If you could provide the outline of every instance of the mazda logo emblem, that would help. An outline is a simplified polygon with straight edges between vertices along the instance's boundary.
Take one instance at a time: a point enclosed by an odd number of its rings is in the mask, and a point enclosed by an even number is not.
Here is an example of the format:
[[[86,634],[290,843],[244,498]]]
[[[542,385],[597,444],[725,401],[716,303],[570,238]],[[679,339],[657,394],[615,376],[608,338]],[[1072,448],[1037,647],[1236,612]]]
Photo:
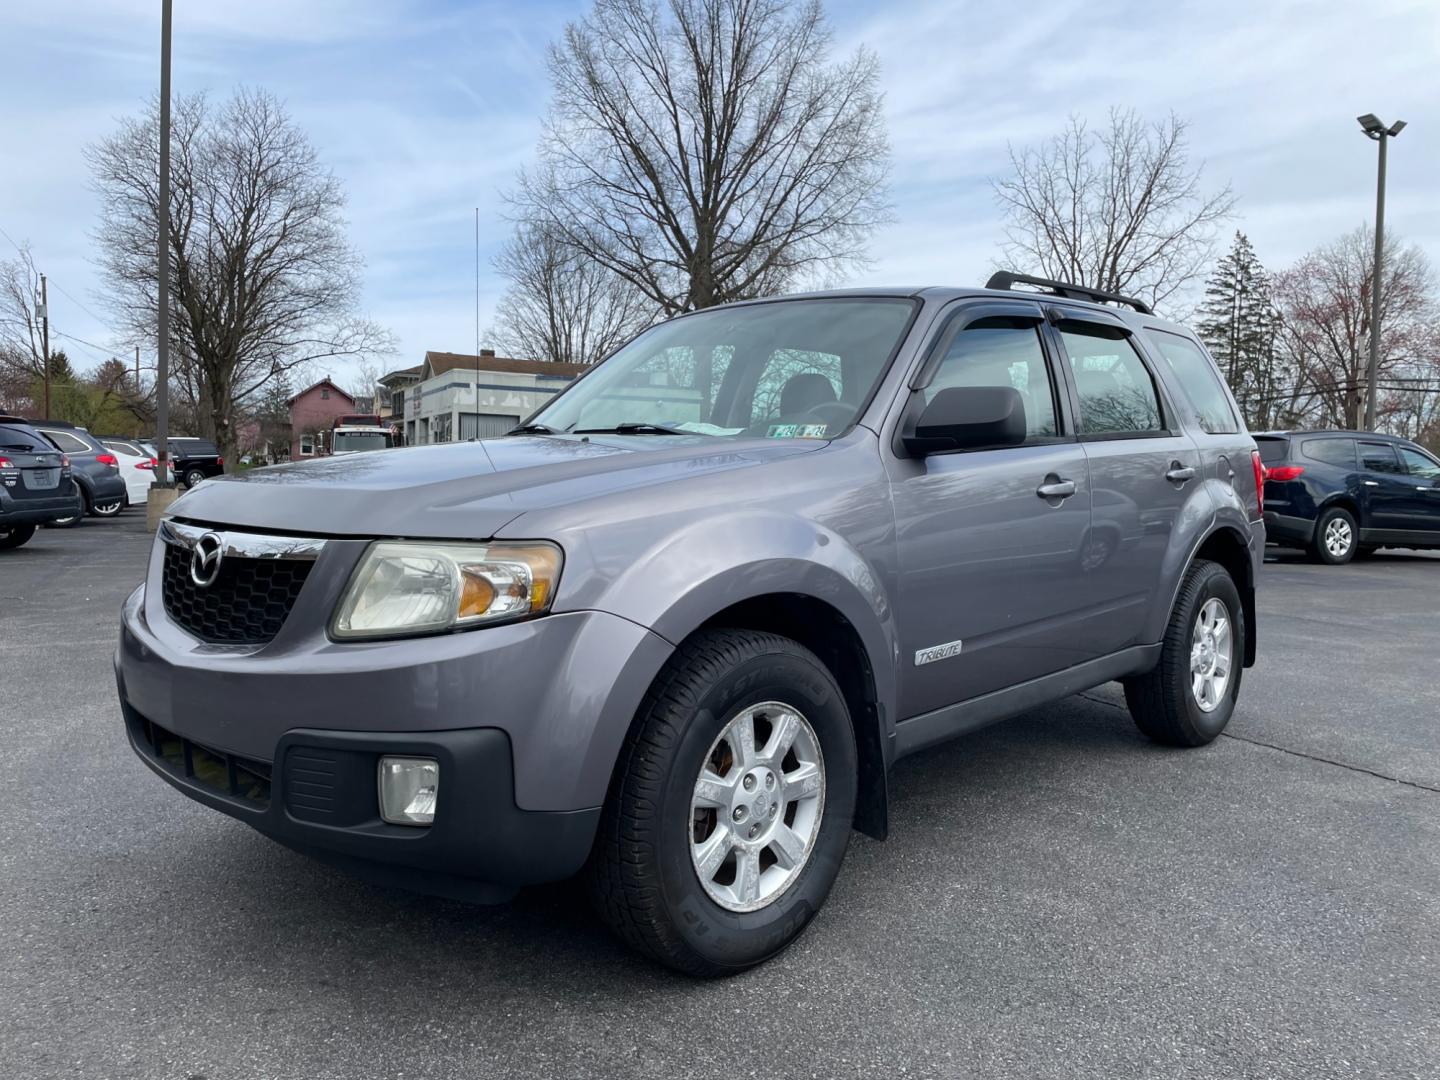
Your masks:
[[[224,543],[221,537],[212,531],[201,536],[193,550],[190,566],[190,573],[193,583],[202,588],[212,585],[218,576],[223,556]]]

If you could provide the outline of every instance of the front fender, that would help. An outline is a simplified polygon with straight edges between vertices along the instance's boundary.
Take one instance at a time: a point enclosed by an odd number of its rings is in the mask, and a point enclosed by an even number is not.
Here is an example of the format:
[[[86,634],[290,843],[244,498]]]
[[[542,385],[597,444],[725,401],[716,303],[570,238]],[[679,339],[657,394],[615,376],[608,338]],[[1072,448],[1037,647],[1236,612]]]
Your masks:
[[[698,522],[668,537],[613,582],[603,607],[641,625],[677,644],[716,614],[741,601],[765,595],[793,593],[824,601],[852,625],[871,661],[876,697],[889,721],[893,724],[898,648],[893,612],[885,587],[868,561],[838,534],[812,521],[773,512],[739,514]]]

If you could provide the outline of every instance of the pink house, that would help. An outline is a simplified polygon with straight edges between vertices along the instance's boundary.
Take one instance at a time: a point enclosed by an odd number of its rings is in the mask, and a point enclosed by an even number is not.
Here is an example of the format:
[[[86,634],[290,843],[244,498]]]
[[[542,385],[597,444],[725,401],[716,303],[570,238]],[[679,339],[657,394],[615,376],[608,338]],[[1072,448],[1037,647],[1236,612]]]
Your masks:
[[[326,377],[289,399],[291,426],[290,460],[294,461],[312,457],[323,451],[324,442],[319,433],[330,431],[334,418],[343,415],[357,412],[354,398]]]

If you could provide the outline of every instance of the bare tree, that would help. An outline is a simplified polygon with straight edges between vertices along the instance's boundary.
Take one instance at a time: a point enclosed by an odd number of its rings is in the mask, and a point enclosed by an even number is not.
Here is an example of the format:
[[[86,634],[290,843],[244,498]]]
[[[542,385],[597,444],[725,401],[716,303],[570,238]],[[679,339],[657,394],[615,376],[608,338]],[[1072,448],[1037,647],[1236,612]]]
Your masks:
[[[1190,166],[1186,123],[1175,116],[1148,125],[1135,110],[1111,109],[1105,130],[1092,132],[1081,118],[1072,117],[1066,130],[1040,146],[1009,151],[1014,175],[992,183],[1006,218],[1005,259],[1015,268],[1086,286],[1141,297],[1158,305],[1204,272],[1219,224],[1229,217],[1236,201],[1228,185],[1210,194],[1202,190],[1200,166]]]
[[[1274,278],[1274,297],[1283,321],[1283,342],[1298,373],[1298,379],[1315,399],[1315,419],[1322,424],[1357,429],[1364,411],[1370,328],[1370,301],[1373,273],[1373,229],[1364,226],[1314,251]],[[1387,234],[1385,276],[1381,295],[1382,333],[1378,372],[1381,391],[1378,414],[1385,414],[1385,396],[1401,393],[1440,373],[1440,337],[1436,331],[1437,302],[1435,278],[1423,253],[1415,246],[1403,247]]]
[[[33,399],[33,383],[45,377],[45,359],[39,310],[40,279],[28,246],[20,247],[18,258],[0,262],[0,382],[4,388],[4,407],[18,411],[38,411],[41,404]]]
[[[364,356],[392,349],[388,333],[356,315],[361,259],[346,243],[342,189],[277,99],[262,91],[242,91],[217,108],[202,95],[178,98],[173,106],[171,227],[172,327],[177,387],[193,402],[200,433],[215,439],[227,459],[235,459],[237,410],[284,372],[323,358]],[[156,312],[155,238],[158,215],[158,108],[153,104],[144,116],[123,122],[118,132],[88,150],[102,211],[98,239],[116,313],[135,341],[151,338]]]
[[[635,288],[665,315],[771,292],[859,261],[869,234],[889,217],[885,196],[888,150],[882,129],[877,59],[863,49],[841,63],[828,63],[830,36],[819,0],[665,0],[597,0],[590,17],[570,24],[549,58],[554,97],[534,171],[521,176],[515,199],[520,218],[543,227],[579,255],[593,260]]]
[[[495,269],[511,282],[499,305],[492,337],[507,355],[577,364],[597,363],[657,318],[658,307],[630,284],[591,257],[573,250],[549,227],[522,222],[495,261]]]

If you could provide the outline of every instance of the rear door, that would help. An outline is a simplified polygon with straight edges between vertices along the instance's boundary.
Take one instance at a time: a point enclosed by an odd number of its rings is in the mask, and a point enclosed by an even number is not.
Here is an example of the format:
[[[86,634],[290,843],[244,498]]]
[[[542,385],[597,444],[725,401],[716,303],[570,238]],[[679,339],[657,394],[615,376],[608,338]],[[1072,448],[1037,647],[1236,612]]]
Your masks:
[[[1020,392],[1025,409],[1028,438],[1021,446],[942,453],[896,461],[892,489],[900,573],[896,617],[901,639],[901,719],[908,718],[1065,668],[1095,655],[1085,625],[1087,595],[1077,588],[1090,521],[1090,494],[1084,453],[1076,440],[1056,369],[1057,361],[1042,332],[1043,314],[1037,303],[998,301],[959,305],[946,317],[911,388],[907,423],[944,387],[1011,386]]]
[[[1361,440],[1357,441],[1360,468],[1362,511],[1361,529],[1374,529],[1389,533],[1410,531],[1413,527],[1410,523],[1409,509],[1413,501],[1413,484],[1403,470],[1394,446],[1387,442]]]
[[[1410,529],[1429,534],[1432,542],[1440,541],[1440,463],[1427,453],[1417,448],[1397,444],[1396,450],[1410,483],[1411,491],[1408,497],[1407,514]]]
[[[1092,492],[1092,530],[1080,583],[1088,593],[1094,614],[1085,627],[1086,642],[1100,655],[1141,643],[1145,623],[1161,586],[1164,562],[1180,510],[1199,479],[1201,462],[1198,447],[1180,428],[1178,418],[1127,325],[1105,312],[1056,307],[1052,310],[1049,330],[1062,356],[1079,422],[1079,437],[1087,459]]]

